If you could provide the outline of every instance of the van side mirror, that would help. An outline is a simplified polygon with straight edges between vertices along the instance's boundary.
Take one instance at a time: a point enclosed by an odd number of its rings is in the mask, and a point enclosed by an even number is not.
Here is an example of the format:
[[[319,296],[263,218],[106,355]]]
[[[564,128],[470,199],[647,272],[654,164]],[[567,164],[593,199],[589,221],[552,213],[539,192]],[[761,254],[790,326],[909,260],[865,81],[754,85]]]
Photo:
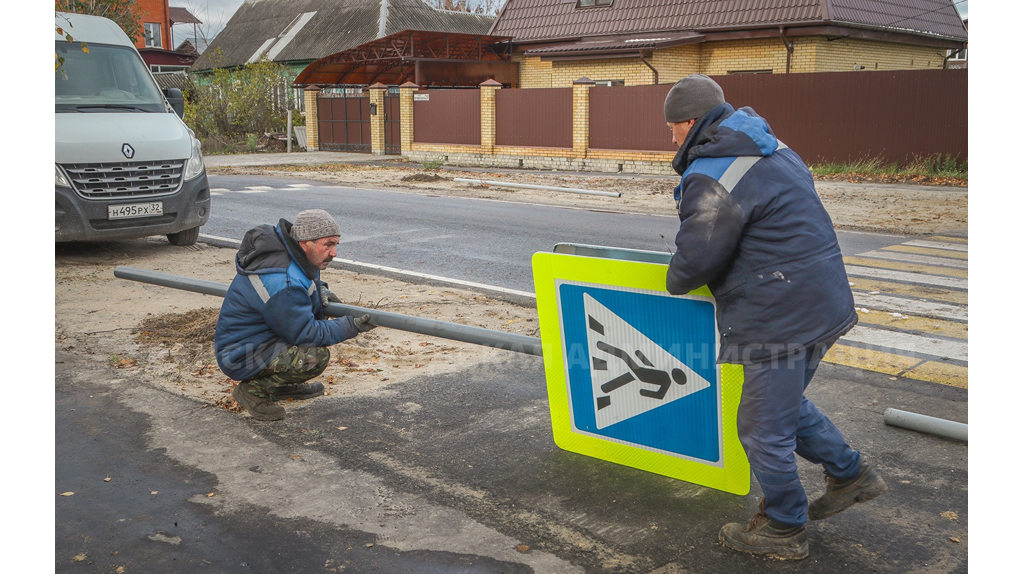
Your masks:
[[[183,118],[184,112],[184,98],[180,89],[176,88],[169,88],[164,90],[164,94],[175,113],[181,118]]]

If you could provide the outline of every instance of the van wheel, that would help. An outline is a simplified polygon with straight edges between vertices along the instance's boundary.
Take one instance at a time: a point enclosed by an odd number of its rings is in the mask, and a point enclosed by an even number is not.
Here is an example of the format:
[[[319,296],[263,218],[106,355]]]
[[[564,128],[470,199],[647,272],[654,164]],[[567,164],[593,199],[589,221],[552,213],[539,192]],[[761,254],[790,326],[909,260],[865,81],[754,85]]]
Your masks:
[[[195,227],[176,233],[167,234],[167,238],[170,244],[178,246],[188,246],[196,243],[199,235],[199,231],[200,227]]]

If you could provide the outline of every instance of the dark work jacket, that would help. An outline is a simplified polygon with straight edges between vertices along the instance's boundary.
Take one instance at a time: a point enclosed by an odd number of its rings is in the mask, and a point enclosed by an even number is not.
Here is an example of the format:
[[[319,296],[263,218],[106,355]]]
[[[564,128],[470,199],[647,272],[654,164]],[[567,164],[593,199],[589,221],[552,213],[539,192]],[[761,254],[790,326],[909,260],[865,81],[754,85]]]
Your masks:
[[[330,346],[355,336],[359,332],[351,317],[327,320],[324,315],[320,289],[319,270],[310,264],[299,244],[290,235],[291,223],[282,219],[277,226],[261,225],[248,231],[236,256],[236,276],[230,285],[222,305],[215,332],[215,351],[218,364],[225,374],[236,380],[247,380],[256,376],[267,367],[273,358],[291,346],[310,347]]]
[[[768,124],[750,108],[735,110],[726,102],[712,109],[694,125],[673,161],[673,168],[683,177],[675,193],[681,223],[666,280],[668,291],[678,296],[707,284],[716,300],[720,344],[719,362],[753,364],[806,351],[815,344],[836,339],[857,324],[853,298],[832,221],[818,197],[811,174],[797,154],[776,139]]]

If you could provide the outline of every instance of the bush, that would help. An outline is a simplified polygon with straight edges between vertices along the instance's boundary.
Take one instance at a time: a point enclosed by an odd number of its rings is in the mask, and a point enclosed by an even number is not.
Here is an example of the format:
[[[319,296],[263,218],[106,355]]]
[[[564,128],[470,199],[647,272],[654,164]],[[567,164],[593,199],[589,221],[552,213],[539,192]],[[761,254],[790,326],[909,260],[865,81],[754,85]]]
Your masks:
[[[253,153],[259,134],[285,131],[287,112],[293,101],[289,77],[284,66],[263,59],[231,70],[220,68],[213,69],[210,73],[201,75],[193,74],[191,79],[194,86],[186,95],[185,121],[203,142],[205,151],[214,153],[237,149],[246,149]]]

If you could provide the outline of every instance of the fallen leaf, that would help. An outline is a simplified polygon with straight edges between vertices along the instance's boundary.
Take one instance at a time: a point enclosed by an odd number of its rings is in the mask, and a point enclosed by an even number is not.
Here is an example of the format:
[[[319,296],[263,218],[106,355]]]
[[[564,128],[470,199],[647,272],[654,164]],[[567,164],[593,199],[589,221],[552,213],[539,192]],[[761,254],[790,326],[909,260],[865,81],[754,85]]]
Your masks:
[[[104,482],[110,482],[111,480],[111,478],[110,477],[106,477],[105,479],[104,477]]]
[[[88,558],[86,553],[81,553],[72,557],[72,560],[75,561],[79,562],[84,561]]]
[[[206,495],[209,497],[213,497],[215,494],[215,492],[211,492]]]
[[[516,550],[521,553],[527,553],[530,551],[530,547],[525,544],[521,544],[516,546]]]
[[[954,521],[958,520],[958,515],[952,511],[947,511],[940,513],[940,516],[950,521]]]
[[[347,429],[349,427],[340,426],[342,427],[337,427],[337,430],[342,431]]]
[[[949,540],[955,543],[960,543],[960,539],[956,537],[950,537]]]
[[[74,492],[70,491],[62,493],[61,492],[60,496],[73,496],[74,494]]]
[[[158,491],[151,491],[150,495],[157,495],[158,493]]]
[[[292,459],[292,460],[301,461],[302,459],[303,458],[299,455],[297,454],[293,454],[288,457]]]

